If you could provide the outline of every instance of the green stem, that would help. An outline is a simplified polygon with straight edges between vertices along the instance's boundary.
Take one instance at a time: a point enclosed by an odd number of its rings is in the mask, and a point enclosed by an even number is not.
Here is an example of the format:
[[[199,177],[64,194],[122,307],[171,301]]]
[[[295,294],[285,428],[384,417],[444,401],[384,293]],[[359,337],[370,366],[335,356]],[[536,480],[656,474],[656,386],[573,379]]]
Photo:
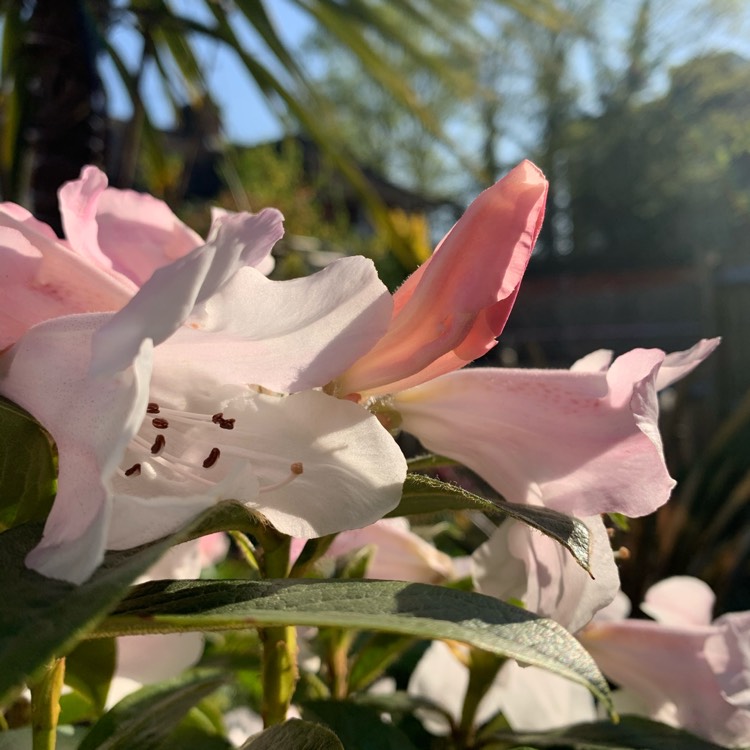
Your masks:
[[[265,727],[284,722],[290,705],[298,677],[297,658],[296,629],[292,626],[280,627],[260,628],[259,633],[262,645],[262,670],[263,696],[261,704],[261,712]],[[263,535],[262,543],[263,547],[262,572],[266,578],[286,578],[289,573],[289,560],[291,537],[269,533]]]
[[[469,682],[464,700],[458,734],[461,747],[471,747],[474,742],[476,730],[475,723],[477,710],[482,699],[491,685],[504,661],[503,659],[491,654],[475,649],[471,649],[469,657]]]
[[[43,675],[35,684],[31,685],[32,743],[33,750],[54,750],[56,746],[57,726],[60,710],[60,698],[65,670],[65,661],[63,657],[52,661],[47,667]]]

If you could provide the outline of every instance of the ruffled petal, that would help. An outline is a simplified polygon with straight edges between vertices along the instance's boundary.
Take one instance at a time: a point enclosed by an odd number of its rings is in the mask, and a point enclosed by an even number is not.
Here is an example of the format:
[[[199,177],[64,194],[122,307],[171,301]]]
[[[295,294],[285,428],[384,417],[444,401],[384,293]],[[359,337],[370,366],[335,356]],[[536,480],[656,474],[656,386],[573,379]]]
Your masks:
[[[571,554],[557,542],[519,522],[505,521],[486,543],[477,549],[473,556],[473,572],[477,590],[504,600],[515,599],[521,601],[527,609],[540,615],[554,619],[574,634],[590,621],[595,614],[613,601],[619,589],[619,576],[605,527],[599,516],[583,519],[591,533],[590,559],[593,579],[576,563]]]
[[[343,393],[357,392],[386,393],[412,386],[462,366],[492,348],[508,317],[542,222],[547,184],[541,172],[530,162],[523,162],[498,183],[481,194],[443,240],[431,258],[416,271],[394,295],[394,315],[387,333],[370,352],[353,365],[339,380]]]
[[[260,254],[252,258],[252,263],[248,259],[248,264],[255,268],[264,275],[267,276],[274,270],[275,264],[275,258],[269,253],[264,256]],[[238,214],[219,207],[211,206],[211,228],[209,237],[225,219],[225,217],[231,217]]]
[[[375,417],[353,403],[333,398],[317,391],[306,391],[284,398],[264,397],[253,401],[257,409],[253,422],[265,437],[264,450],[275,456],[288,456],[291,463],[302,463],[303,472],[283,487],[263,491],[247,506],[265,516],[280,532],[296,537],[311,538],[368,525],[381,518],[398,504],[406,474],[406,462],[396,443]]]
[[[136,291],[127,279],[111,273],[77,255],[43,230],[45,226],[24,214],[23,210],[8,210],[13,204],[6,204],[0,211],[0,351],[15,342],[28,328],[44,320],[68,314],[114,310],[125,305]]]
[[[691,372],[715,350],[721,342],[721,337],[709,339],[703,339],[686,351],[670,353],[666,356],[659,370],[656,381],[656,389],[660,390],[667,387]]]
[[[617,359],[607,374],[548,370],[474,369],[450,373],[421,386],[395,395],[392,402],[403,418],[403,429],[417,436],[428,450],[459,460],[479,474],[510,502],[537,501],[548,507],[573,515],[589,516],[605,512],[620,512],[632,517],[649,514],[666,501],[674,484],[666,469],[657,424],[657,407],[654,377],[664,355],[657,350],[637,350]]]
[[[58,202],[65,237],[76,253],[88,259],[91,263],[110,270],[114,269],[112,260],[103,253],[98,242],[97,208],[101,196],[107,187],[108,181],[106,175],[96,167],[87,166],[82,169],[80,179],[64,183],[58,191]]]
[[[108,188],[102,192],[98,202],[95,220],[98,228],[97,239],[100,250],[112,263],[113,268],[126,276],[140,286],[159,268],[185,255],[203,243],[202,238],[177,218],[164,202],[149,195],[133,191]]]
[[[392,302],[371,261],[360,257],[340,259],[314,275],[287,281],[270,281],[255,269],[242,269],[223,289],[197,308],[188,325],[157,351],[158,361],[191,359],[191,372],[205,372],[221,381],[259,384],[278,392],[292,392],[325,385],[372,346],[387,328]]]
[[[131,366],[111,378],[100,379],[87,376],[93,334],[109,314],[62,317],[40,324],[28,332],[0,361],[0,392],[26,409],[44,425],[55,440],[59,453],[58,493],[47,521],[41,543],[27,558],[28,566],[47,576],[80,583],[87,579],[102,560],[111,511],[108,484],[121,459],[127,444],[139,428],[146,408],[152,361],[151,342],[143,342]]]
[[[739,708],[726,699],[723,684],[727,672],[737,674],[736,668],[727,657],[733,647],[724,629],[716,625],[684,628],[667,627],[652,621],[627,620],[629,621],[595,624],[578,635],[607,677],[616,683],[635,692],[645,704],[650,716],[686,729],[723,745],[742,746],[750,742],[750,711],[747,705]],[[718,653],[721,665],[717,671],[712,655]]]
[[[117,372],[128,365],[145,337],[150,337],[156,346],[173,334],[189,317],[198,303],[203,302],[219,291],[246,262],[269,252],[271,247],[283,234],[283,216],[272,208],[255,215],[236,215],[231,222],[224,221],[207,243],[167,266],[157,269],[134,298],[97,333],[91,373],[101,374]]]

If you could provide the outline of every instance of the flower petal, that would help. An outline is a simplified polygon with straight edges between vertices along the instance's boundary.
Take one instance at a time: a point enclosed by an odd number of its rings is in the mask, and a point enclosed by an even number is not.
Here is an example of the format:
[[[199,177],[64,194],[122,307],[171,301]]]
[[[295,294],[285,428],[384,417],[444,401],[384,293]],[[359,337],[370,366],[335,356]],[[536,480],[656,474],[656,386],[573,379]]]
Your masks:
[[[505,521],[486,543],[477,549],[473,555],[475,583],[478,591],[504,600],[515,599],[522,601],[526,608],[540,615],[553,618],[574,634],[592,619],[595,613],[613,601],[619,589],[619,577],[606,529],[600,517],[595,516],[583,519],[591,533],[591,567],[593,579],[575,561],[568,551],[555,541],[516,521]]]
[[[371,524],[398,504],[406,471],[405,459],[395,442],[372,415],[353,403],[336,399],[314,390],[285,397],[263,395],[248,390],[243,394],[217,406],[236,417],[238,427],[233,433],[243,431],[242,441],[247,447],[245,458],[227,451],[212,474],[204,473],[190,481],[170,480],[158,465],[152,476],[144,469],[137,478],[116,477],[107,548],[126,549],[170,534],[204,510],[223,500],[235,500],[261,515],[283,533],[306,539]]]
[[[303,473],[281,488],[263,492],[248,506],[264,515],[280,532],[296,537],[309,538],[365,526],[381,518],[398,504],[406,474],[406,462],[397,444],[376,418],[355,404],[330,397],[318,391],[306,391],[285,398],[261,397],[254,402],[257,408],[253,422],[265,437],[264,449],[273,455],[288,456],[290,461],[303,464]]]
[[[102,253],[111,260],[113,267],[140,286],[159,268],[188,253],[204,243],[202,238],[177,218],[165,203],[151,196],[133,191],[108,188],[102,192],[98,202],[95,220],[98,228],[97,240]],[[73,240],[66,234],[73,245]]]
[[[650,587],[641,606],[643,612],[664,625],[677,626],[696,626],[709,625],[713,619],[712,612],[715,600],[715,595],[707,583],[689,576],[675,576],[663,580]]]
[[[411,531],[407,520],[403,518],[391,518],[380,520],[364,528],[343,532],[336,537],[326,553],[329,556],[339,556],[368,545],[373,545],[375,549],[366,576],[373,579],[436,583],[455,577],[455,569],[451,558]]]
[[[495,695],[495,703],[501,707],[504,716],[513,730],[517,732],[527,732],[546,731],[577,723],[594,721],[598,718],[593,699],[589,691],[583,686],[549,671],[533,666],[522,666],[510,659],[501,669],[490,693]]]
[[[167,266],[157,269],[132,300],[109,321],[96,335],[91,373],[103,374],[116,372],[129,365],[144,338],[150,337],[156,346],[175,332],[188,318],[197,304],[206,300],[219,291],[240,268],[260,255],[264,257],[283,233],[281,213],[273,209],[267,209],[256,215],[242,214],[222,223],[207,243]]]
[[[582,517],[605,512],[620,512],[632,517],[652,512],[666,501],[674,484],[666,469],[656,422],[657,406],[654,379],[664,354],[657,350],[636,350],[617,359],[608,373],[478,368],[450,373],[422,386],[394,395],[393,404],[403,417],[403,429],[417,436],[428,450],[457,459],[478,473],[510,502],[523,502],[535,499],[547,507]]]
[[[87,373],[93,334],[111,315],[98,314],[62,317],[42,323],[32,329],[0,359],[0,392],[29,411],[46,427],[56,442],[59,453],[58,493],[47,521],[42,542],[26,559],[30,567],[47,576],[80,583],[87,579],[102,560],[110,514],[108,480],[115,471],[127,444],[140,427],[148,400],[148,384],[151,372],[152,352],[150,341],[143,342],[130,368],[108,379],[88,378]]]
[[[736,634],[718,625],[686,628],[667,627],[652,621],[629,620],[622,622],[594,624],[579,634],[579,638],[607,677],[622,686],[636,692],[645,703],[651,716],[686,729],[723,745],[742,746],[750,743],[750,711],[748,706],[736,707],[727,698],[722,686],[729,675],[748,674],[748,664],[735,664],[727,655],[737,652]],[[745,629],[740,628],[740,639],[747,639],[748,615],[742,612],[745,618]],[[713,658],[718,654],[721,667],[717,670]]]
[[[388,332],[371,351],[345,372],[340,381],[344,393],[357,392],[386,393],[412,386],[462,366],[492,348],[508,317],[542,222],[548,182],[531,162],[523,162],[498,183],[481,194],[443,240],[431,258],[416,271],[394,295],[394,313]]]
[[[662,390],[691,372],[717,348],[722,339],[718,338],[703,339],[688,350],[668,354],[660,368],[656,381],[656,390]]]
[[[36,231],[38,226],[45,227],[39,222],[25,220],[22,211],[7,210],[12,204],[6,204],[0,215],[0,351],[15,342],[28,328],[41,321],[67,314],[114,310],[126,304],[136,290],[128,280],[108,272],[80,257],[45,232]]]
[[[361,257],[350,257],[334,262],[325,269],[308,277],[286,281],[270,281],[254,269],[243,269],[220,291],[198,308],[188,324],[193,328],[183,328],[156,353],[158,358],[180,358],[180,347],[190,359],[192,371],[204,371],[221,381],[259,384],[278,392],[292,392],[325,385],[372,346],[387,328],[392,302],[386,288],[379,279],[371,261]]]

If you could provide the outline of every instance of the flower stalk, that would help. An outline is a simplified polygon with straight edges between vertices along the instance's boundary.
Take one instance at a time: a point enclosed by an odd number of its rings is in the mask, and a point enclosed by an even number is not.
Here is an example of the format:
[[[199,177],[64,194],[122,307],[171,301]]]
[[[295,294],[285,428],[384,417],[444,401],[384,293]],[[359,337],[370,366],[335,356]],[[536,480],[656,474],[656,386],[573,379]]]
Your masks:
[[[260,711],[265,727],[285,722],[298,677],[296,631],[293,626],[259,628],[259,634],[262,646],[262,675],[263,693]],[[263,554],[261,571],[266,578],[287,578],[289,570],[291,538],[268,529],[262,536]]]
[[[39,680],[31,686],[32,742],[32,750],[54,750],[56,746],[57,728],[60,711],[60,700],[65,670],[65,658],[59,658],[52,661],[45,669]]]

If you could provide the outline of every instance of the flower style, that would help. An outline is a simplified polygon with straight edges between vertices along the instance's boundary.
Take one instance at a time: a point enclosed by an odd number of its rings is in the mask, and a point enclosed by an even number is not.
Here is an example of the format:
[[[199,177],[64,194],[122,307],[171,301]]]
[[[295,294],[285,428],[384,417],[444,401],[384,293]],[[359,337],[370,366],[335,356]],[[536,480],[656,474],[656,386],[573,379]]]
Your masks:
[[[668,724],[686,729],[722,745],[740,747],[750,745],[750,612],[726,613],[712,622],[713,593],[705,583],[694,578],[680,576],[663,580],[648,590],[641,609],[656,620],[595,621],[578,636],[607,677],[625,689],[631,698],[631,704],[639,705],[648,716]]]
[[[113,311],[124,306],[154,271],[181,257],[203,244],[203,240],[179,220],[163,202],[149,195],[107,187],[107,177],[95,167],[84,167],[79,180],[67,183],[59,190],[59,204],[66,240],[59,240],[49,226],[35,219],[26,209],[11,203],[0,203],[0,287],[4,301],[0,307],[0,350],[7,348],[34,324],[51,318],[74,313]],[[246,260],[267,275],[273,267],[273,257],[264,255]],[[212,231],[231,213],[214,211]]]
[[[107,549],[128,548],[166,535],[216,501],[234,498],[265,517],[281,532],[300,537],[316,536],[372,523],[397,504],[405,473],[404,457],[376,419],[358,406],[309,389],[347,368],[384,334],[390,313],[390,298],[369,260],[345,258],[312,277],[285,282],[271,282],[255,268],[282,234],[281,215],[272,209],[257,214],[220,217],[206,244],[156,271],[119,312],[63,316],[34,325],[0,360],[0,393],[23,406],[45,425],[57,442],[60,458],[58,493],[39,546],[28,555],[27,564],[44,574],[78,583],[88,579]]]

